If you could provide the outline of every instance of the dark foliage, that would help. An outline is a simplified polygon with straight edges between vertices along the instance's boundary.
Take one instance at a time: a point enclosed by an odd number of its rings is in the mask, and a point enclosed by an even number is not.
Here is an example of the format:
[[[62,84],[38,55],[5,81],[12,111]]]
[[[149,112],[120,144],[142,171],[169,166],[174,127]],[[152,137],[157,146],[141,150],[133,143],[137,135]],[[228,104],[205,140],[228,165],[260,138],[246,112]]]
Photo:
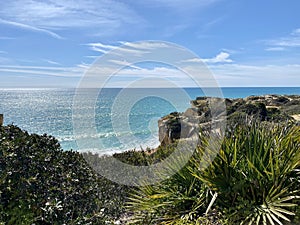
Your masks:
[[[102,216],[97,212],[100,212],[98,196],[99,188],[96,176],[79,153],[72,151],[62,151],[57,140],[51,136],[45,135],[30,134],[13,125],[0,127],[0,169],[1,173],[0,182],[0,222],[7,224],[88,224],[89,222],[98,220]]]

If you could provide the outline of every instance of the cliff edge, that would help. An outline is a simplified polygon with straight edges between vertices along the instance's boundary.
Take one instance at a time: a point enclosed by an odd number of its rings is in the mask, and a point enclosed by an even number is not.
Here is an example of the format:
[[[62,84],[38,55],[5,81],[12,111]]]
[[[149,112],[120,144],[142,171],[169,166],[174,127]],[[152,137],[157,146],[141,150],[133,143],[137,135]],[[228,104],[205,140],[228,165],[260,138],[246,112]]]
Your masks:
[[[221,108],[220,112],[214,112],[214,121],[226,119],[228,124],[233,124],[238,122],[238,120],[249,118],[254,118],[261,121],[278,122],[285,122],[287,121],[300,122],[300,95],[264,95],[262,96],[251,96],[244,98],[237,98],[233,99],[227,98],[224,99],[211,97],[198,97],[194,100],[191,101],[191,107],[182,113],[174,112],[162,118],[158,121],[159,131],[159,140],[162,145],[167,145],[181,138],[189,137],[194,132],[198,132],[200,129],[205,131],[210,129],[212,122],[211,110],[210,107],[212,101],[215,105],[219,103],[225,103],[226,107],[226,111]]]

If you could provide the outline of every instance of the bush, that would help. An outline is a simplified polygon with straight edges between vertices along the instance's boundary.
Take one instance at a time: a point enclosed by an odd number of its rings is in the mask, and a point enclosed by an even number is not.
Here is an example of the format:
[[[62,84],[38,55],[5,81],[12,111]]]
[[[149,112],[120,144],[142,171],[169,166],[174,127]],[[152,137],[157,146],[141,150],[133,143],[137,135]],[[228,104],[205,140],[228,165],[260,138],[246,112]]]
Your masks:
[[[50,136],[44,135],[29,134],[15,126],[9,125],[10,126],[0,127],[0,170],[1,174],[0,179],[0,223],[12,224],[87,224],[92,221],[99,221],[99,218],[104,218],[99,213],[100,209],[97,177],[89,167],[81,155],[73,151],[63,151],[56,139]]]

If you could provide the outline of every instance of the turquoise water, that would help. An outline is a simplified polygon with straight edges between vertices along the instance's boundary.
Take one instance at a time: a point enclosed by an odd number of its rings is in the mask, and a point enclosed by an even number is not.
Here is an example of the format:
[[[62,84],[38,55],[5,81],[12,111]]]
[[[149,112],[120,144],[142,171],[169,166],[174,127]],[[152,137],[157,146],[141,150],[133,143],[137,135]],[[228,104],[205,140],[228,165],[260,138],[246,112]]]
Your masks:
[[[85,91],[82,100],[82,104],[74,104],[73,100],[76,89],[0,89],[0,113],[4,114],[4,124],[14,124],[29,132],[41,134],[46,133],[55,136],[60,142],[64,149],[73,149],[78,150],[76,140],[82,137],[74,135],[73,126],[73,112],[75,106],[84,112],[85,107],[91,107],[95,113],[94,119],[97,133],[96,138],[100,139],[102,144],[97,151],[107,153],[118,152],[134,148],[138,149],[147,147],[154,147],[158,145],[158,132],[157,119],[174,111],[184,111],[189,106],[189,102],[181,99],[173,94],[169,89],[155,89],[156,96],[146,94],[145,97],[135,102],[130,109],[127,117],[130,130],[122,131],[114,129],[112,121],[115,121],[122,112],[122,107],[126,108],[126,101],[124,101],[117,112],[112,111],[112,107],[122,89],[103,89],[95,103],[90,96],[90,91]],[[229,98],[245,97],[251,95],[276,94],[300,94],[300,87],[272,87],[256,88],[246,87],[248,88],[222,88],[223,96]],[[199,89],[193,88],[187,88],[183,90],[188,94],[188,99],[194,99],[198,96],[204,96],[203,92]],[[158,97],[163,93],[168,93],[178,101],[169,102],[168,100]],[[129,92],[133,95],[144,93],[149,93],[144,89],[134,89]],[[74,120],[83,120],[89,115],[83,114]],[[128,96],[121,96],[125,99]],[[124,118],[120,117],[122,122]]]

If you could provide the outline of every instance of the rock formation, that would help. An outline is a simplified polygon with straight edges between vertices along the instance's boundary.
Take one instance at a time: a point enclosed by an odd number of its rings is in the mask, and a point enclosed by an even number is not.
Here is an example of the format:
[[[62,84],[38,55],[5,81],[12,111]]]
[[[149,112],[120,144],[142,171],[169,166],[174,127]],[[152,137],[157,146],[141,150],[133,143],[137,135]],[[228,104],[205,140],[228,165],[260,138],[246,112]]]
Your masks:
[[[228,124],[236,123],[239,120],[249,118],[254,118],[263,121],[281,122],[288,121],[293,121],[295,122],[300,121],[300,96],[296,95],[265,95],[263,96],[252,96],[244,98],[229,99],[229,98],[224,99],[208,97],[199,97],[191,101],[191,108],[189,108],[183,113],[174,112],[162,118],[158,121],[159,131],[159,140],[162,145],[166,145],[172,143],[177,139],[190,137],[193,132],[199,132],[199,128],[203,131],[210,130],[212,124],[222,120],[226,118]],[[212,121],[212,111],[210,107],[212,105],[217,106],[225,100],[226,110],[220,106],[220,107],[214,107],[213,114],[214,121]]]

